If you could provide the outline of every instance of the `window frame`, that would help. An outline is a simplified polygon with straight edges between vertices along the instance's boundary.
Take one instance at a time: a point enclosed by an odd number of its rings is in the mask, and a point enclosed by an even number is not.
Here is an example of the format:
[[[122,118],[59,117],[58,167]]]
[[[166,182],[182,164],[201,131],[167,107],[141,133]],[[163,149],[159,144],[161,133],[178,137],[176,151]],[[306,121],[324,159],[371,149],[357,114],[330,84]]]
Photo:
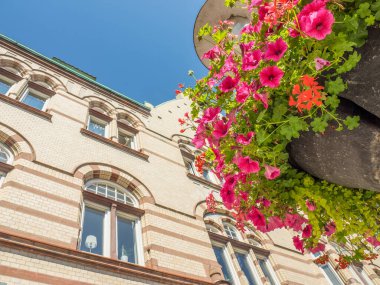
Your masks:
[[[327,261],[325,264],[321,265],[316,264],[322,273],[325,277],[325,278],[330,285],[334,285],[330,278],[329,277],[326,273],[325,270],[323,270],[322,266],[327,265],[330,269],[334,275],[340,283],[339,285],[344,285],[344,283],[342,279],[333,267],[330,262],[331,261]],[[312,257],[313,260],[317,259],[322,253],[323,252],[318,252],[316,253],[310,253]],[[317,257],[316,254],[319,254]]]
[[[118,142],[124,146],[128,147],[132,149],[137,150],[138,148],[136,134],[131,133],[133,132],[128,132],[128,131],[122,128],[118,127],[118,131],[117,129],[118,135]],[[131,137],[132,141],[131,142],[131,146],[125,145],[127,144],[122,144],[120,141],[120,134],[122,134],[122,136],[127,137],[125,136]]]
[[[5,94],[2,95],[9,96],[9,92],[13,85],[22,80],[23,79],[20,75],[10,71],[6,69],[8,67],[0,67],[0,76],[1,80],[6,82],[10,84],[10,87]]]
[[[239,241],[242,241],[242,237],[235,226],[231,223],[227,221],[222,221],[223,229],[228,238]],[[236,235],[236,238],[230,236],[227,231],[226,228],[227,227],[229,232],[231,232],[231,229],[229,228],[232,228]]]
[[[109,138],[109,122],[106,121],[101,119],[94,115],[89,115],[88,117],[86,129],[91,132],[97,135],[105,138]],[[90,130],[90,124],[92,120],[95,124],[101,125],[104,124],[104,135],[101,135]]]
[[[228,250],[227,245],[219,242],[215,242],[214,240],[211,241],[212,247],[212,249],[215,256],[214,247],[222,248],[222,253],[227,266],[231,274],[232,282],[233,285],[237,285],[241,283],[240,282],[237,274],[236,269],[230,256]],[[224,273],[223,275],[223,279],[227,281],[225,278]]]
[[[0,83],[4,83],[8,85],[9,85],[9,86],[8,90],[4,93],[0,93],[1,94],[7,96],[9,96],[9,92],[12,87],[16,82],[17,84],[17,81],[11,79],[1,74],[0,75]]]
[[[355,266],[354,264],[349,266],[349,271],[350,269],[351,274],[358,278],[358,280],[357,281],[364,285],[374,285],[374,284],[365,270],[364,267],[360,269],[363,271],[361,273],[357,268],[360,266]]]
[[[22,94],[22,95],[19,100],[22,103],[30,107],[43,112],[46,112],[48,103],[49,103],[51,96],[50,96],[39,90],[37,90],[29,85]],[[36,108],[24,102],[28,95],[39,98],[44,100],[44,103],[41,109]]]
[[[269,282],[271,281],[265,276],[264,272],[261,267],[259,262],[261,261],[259,260],[263,260],[267,270],[268,270],[271,277],[274,283],[273,285],[280,285],[280,283],[275,272],[271,263],[269,259],[269,257],[266,257],[255,253],[255,255],[258,261],[258,266],[262,272],[268,283]]]
[[[246,256],[249,267],[249,269],[255,280],[255,281],[258,285],[263,283],[262,282],[259,273],[254,263],[249,251],[244,250],[236,247],[233,247],[234,253],[239,265],[239,266],[241,270],[244,274],[245,276],[245,272],[242,269],[237,257],[236,253],[242,254]]]

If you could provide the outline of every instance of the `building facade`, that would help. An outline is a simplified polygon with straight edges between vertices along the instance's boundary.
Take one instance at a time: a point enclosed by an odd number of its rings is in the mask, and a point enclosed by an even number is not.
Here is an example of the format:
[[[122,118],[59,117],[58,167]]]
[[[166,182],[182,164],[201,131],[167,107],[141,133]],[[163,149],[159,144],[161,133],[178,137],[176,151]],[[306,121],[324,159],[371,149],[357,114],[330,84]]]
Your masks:
[[[0,284],[69,284],[74,285],[97,284],[266,284],[380,284],[380,278],[376,273],[376,266],[365,263],[342,270],[336,270],[336,246],[327,246],[331,262],[321,267],[314,264],[314,256],[297,252],[291,242],[291,233],[281,230],[263,235],[248,227],[244,234],[236,230],[232,216],[225,209],[213,214],[206,211],[205,198],[211,191],[217,192],[220,187],[218,179],[208,170],[198,173],[193,164],[196,152],[191,144],[190,134],[180,134],[178,120],[189,108],[189,103],[182,96],[157,106],[136,102],[97,82],[94,77],[57,59],[50,59],[4,36],[0,37]]]

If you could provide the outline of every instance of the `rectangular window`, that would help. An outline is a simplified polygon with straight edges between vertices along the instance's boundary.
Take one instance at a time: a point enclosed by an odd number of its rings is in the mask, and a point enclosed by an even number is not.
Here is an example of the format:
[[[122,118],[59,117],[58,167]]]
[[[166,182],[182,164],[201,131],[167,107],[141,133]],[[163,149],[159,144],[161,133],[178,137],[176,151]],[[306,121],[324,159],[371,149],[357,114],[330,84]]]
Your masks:
[[[104,231],[105,217],[105,212],[100,210],[95,209],[85,206],[84,213],[83,223],[82,228],[82,233],[80,250],[89,252],[100,255],[104,255],[104,239],[105,235]]]
[[[11,84],[2,79],[0,79],[0,94],[6,95],[11,86]]]
[[[30,106],[36,109],[43,111],[45,106],[46,100],[47,102],[47,97],[44,96],[33,91],[28,90],[23,97],[21,101],[22,102],[25,104]]]
[[[355,278],[360,284],[367,285],[372,285],[374,284],[362,267],[353,265],[352,264],[349,268],[351,272],[356,278]]]
[[[92,132],[101,136],[106,137],[106,131],[107,123],[98,119],[94,117],[90,117],[88,125],[88,130]]]
[[[119,129],[118,136],[118,142],[121,144],[133,149],[136,149],[135,138],[135,136],[131,134],[124,132]]]
[[[187,169],[190,174],[196,175],[196,173],[194,165],[192,161],[190,161],[186,160],[185,163]]]
[[[253,270],[249,263],[247,254],[243,253],[236,252],[235,254],[241,269],[243,272],[248,281],[248,284],[251,285],[255,285],[259,284],[256,280],[256,279],[252,270]]]
[[[213,249],[218,263],[221,265],[223,274],[226,281],[228,281],[232,284],[234,284],[234,282],[232,272],[226,256],[225,251],[223,247],[213,246]]]
[[[136,222],[119,216],[117,218],[117,245],[118,259],[124,261],[132,263],[137,263],[138,261],[136,235]]]
[[[272,275],[271,271],[268,265],[268,261],[269,260],[260,258],[258,259],[259,265],[264,275],[268,281],[270,285],[276,285],[274,278]]]

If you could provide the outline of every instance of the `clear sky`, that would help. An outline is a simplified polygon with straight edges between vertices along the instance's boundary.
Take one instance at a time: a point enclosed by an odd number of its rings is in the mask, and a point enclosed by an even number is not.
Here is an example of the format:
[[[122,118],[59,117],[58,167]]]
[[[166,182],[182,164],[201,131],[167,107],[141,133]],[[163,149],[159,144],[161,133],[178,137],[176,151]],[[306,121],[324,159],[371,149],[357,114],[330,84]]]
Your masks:
[[[205,0],[19,0],[1,0],[2,20],[0,32],[48,57],[57,57],[97,77],[97,81],[140,102],[147,101],[155,105],[174,98],[178,83],[193,84],[193,80],[187,76],[188,69],[194,70],[198,78],[204,76],[207,71],[200,62],[194,50],[192,37],[194,21],[198,12]]]

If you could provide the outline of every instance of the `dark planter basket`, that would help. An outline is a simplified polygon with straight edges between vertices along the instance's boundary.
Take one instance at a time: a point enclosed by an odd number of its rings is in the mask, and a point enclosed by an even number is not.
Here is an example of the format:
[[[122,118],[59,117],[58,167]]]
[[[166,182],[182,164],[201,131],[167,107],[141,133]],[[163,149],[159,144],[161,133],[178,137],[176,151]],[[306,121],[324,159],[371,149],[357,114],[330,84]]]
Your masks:
[[[339,132],[334,130],[334,125],[330,126],[323,135],[311,131],[301,134],[300,138],[291,142],[288,147],[291,164],[318,178],[341,185],[353,188],[362,188],[380,192],[380,28],[373,28],[369,30],[368,42],[357,51],[362,55],[362,59],[356,68],[345,75],[344,78],[348,85],[348,89],[341,95],[341,104],[338,110],[339,115],[343,118],[347,116],[359,115],[361,119],[360,126],[352,131],[346,130]]]

